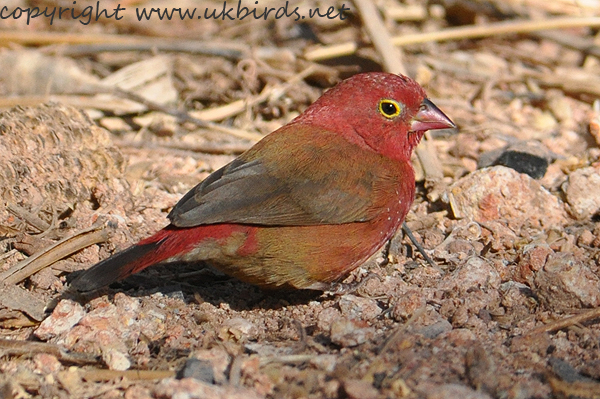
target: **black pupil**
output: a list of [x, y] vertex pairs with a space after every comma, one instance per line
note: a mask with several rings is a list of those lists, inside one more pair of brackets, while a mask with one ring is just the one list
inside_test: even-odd
[[392, 103], [388, 102], [384, 102], [382, 105], [382, 111], [387, 115], [394, 115], [397, 111], [396, 105]]

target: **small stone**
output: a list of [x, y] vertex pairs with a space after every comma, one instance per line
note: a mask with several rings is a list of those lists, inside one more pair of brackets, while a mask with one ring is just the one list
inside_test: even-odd
[[322, 310], [319, 314], [317, 320], [317, 326], [320, 330], [325, 331], [330, 331], [332, 325], [334, 321], [342, 317], [341, 312], [333, 307], [329, 307]]
[[594, 229], [593, 234], [595, 238], [591, 244], [592, 246], [596, 248], [600, 248], [600, 223], [597, 223], [595, 228]]
[[58, 381], [60, 382], [61, 386], [65, 388], [67, 392], [77, 392], [81, 387], [83, 383], [80, 371], [78, 367], [73, 366], [63, 371], [59, 371], [56, 376]]
[[67, 347], [78, 351], [98, 354], [112, 350], [125, 353], [138, 342], [140, 335], [137, 299], [128, 297], [124, 294], [119, 293], [115, 295], [115, 300], [120, 306], [110, 303], [106, 297], [101, 297], [91, 302], [92, 308], [74, 327], [61, 336], [59, 342]]
[[538, 141], [520, 141], [498, 150], [494, 150], [481, 154], [478, 164], [479, 169], [490, 166], [502, 165], [513, 169], [520, 173], [524, 173], [535, 179], [541, 179], [545, 174], [552, 158], [549, 150]]
[[140, 305], [139, 299], [131, 297], [123, 293], [120, 292], [115, 294], [113, 302], [119, 308], [121, 312], [126, 312], [129, 314], [133, 313], [134, 314], [139, 311]]
[[208, 362], [211, 364], [214, 383], [221, 384], [227, 382], [227, 376], [226, 374], [231, 361], [230, 355], [223, 349], [218, 347], [215, 347], [210, 349], [201, 349], [192, 353], [191, 357], [204, 362]]
[[71, 300], [61, 300], [56, 307], [50, 316], [43, 321], [34, 333], [36, 337], [44, 341], [46, 341], [62, 334], [68, 331], [80, 321], [85, 316], [85, 311], [80, 304]]
[[579, 246], [591, 246], [595, 239], [595, 237], [592, 233], [592, 232], [588, 230], [584, 230], [580, 235], [578, 238], [577, 242]]
[[554, 344], [547, 333], [542, 334], [537, 334], [529, 335], [517, 336], [512, 339], [510, 343], [510, 349], [512, 353], [519, 352], [524, 352], [528, 354], [535, 353], [542, 356], [547, 356], [549, 348]]
[[586, 377], [579, 373], [573, 366], [563, 359], [551, 357], [548, 362], [551, 367], [554, 374], [562, 380], [572, 383], [578, 381], [590, 383], [595, 384], [594, 380]]
[[174, 379], [165, 379], [158, 383], [154, 388], [153, 397], [166, 398], [181, 398], [198, 399], [202, 398], [221, 399], [263, 399], [266, 397], [257, 393], [252, 389], [248, 388], [228, 386], [219, 386], [205, 383], [195, 379], [189, 378], [185, 378], [180, 380]]
[[527, 175], [519, 173], [512, 169], [501, 166], [495, 166], [490, 168], [479, 170], [460, 179], [449, 187], [442, 199], [449, 204], [455, 217], [460, 219], [469, 218], [479, 223], [502, 220], [506, 222], [507, 226], [514, 231], [519, 231], [521, 227], [525, 225], [534, 228], [541, 228], [561, 226], [567, 223], [567, 216], [563, 206], [558, 199], [536, 181]]
[[342, 315], [349, 318], [356, 319], [370, 320], [375, 318], [381, 314], [382, 310], [378, 305], [376, 300], [368, 298], [363, 298], [348, 294], [341, 297], [338, 304], [340, 308]]
[[341, 318], [334, 321], [331, 326], [331, 333], [330, 338], [333, 343], [343, 347], [350, 347], [359, 345], [366, 342], [374, 337], [375, 332], [374, 328], [368, 326], [363, 322], [355, 320]]
[[256, 355], [251, 355], [248, 357], [243, 358], [240, 364], [240, 373], [243, 380], [248, 382], [258, 394], [263, 395], [272, 394], [274, 384], [267, 374], [263, 373], [261, 370], [261, 358]]
[[124, 399], [151, 399], [152, 397], [150, 390], [146, 387], [138, 385], [134, 385], [126, 389], [124, 396]]
[[593, 104], [593, 109], [589, 116], [589, 131], [592, 136], [595, 140], [598, 145], [600, 145], [600, 100], [596, 99]]
[[128, 132], [132, 130], [132, 128], [123, 118], [117, 117], [102, 117], [98, 122], [98, 124], [106, 129], [111, 132]]
[[452, 345], [455, 347], [471, 347], [478, 339], [475, 334], [475, 333], [468, 329], [464, 328], [455, 328], [439, 336], [438, 339], [445, 341], [448, 345]]
[[576, 170], [568, 175], [568, 180], [563, 184], [562, 189], [565, 194], [567, 203], [569, 204], [571, 213], [578, 219], [584, 219], [592, 216], [600, 211], [600, 168], [596, 167], [588, 167]]
[[310, 359], [309, 363], [316, 368], [328, 372], [333, 372], [337, 363], [337, 356], [332, 354], [321, 354], [323, 355], [318, 355]]
[[551, 113], [546, 111], [540, 112], [534, 112], [538, 110], [534, 110], [531, 123], [535, 131], [542, 133], [542, 134], [537, 134], [536, 133], [535, 137], [541, 138], [543, 133], [549, 132], [557, 128], [557, 121]]
[[426, 399], [454, 399], [458, 398], [465, 399], [492, 399], [489, 395], [485, 393], [480, 391], [476, 391], [469, 387], [457, 384], [442, 384], [436, 386], [429, 390], [425, 394]]
[[474, 255], [452, 273], [446, 276], [440, 285], [441, 289], [446, 291], [465, 292], [472, 288], [483, 289], [489, 288], [496, 289], [500, 286], [501, 280], [499, 274], [490, 261]]
[[45, 268], [40, 271], [29, 278], [31, 282], [36, 288], [43, 290], [49, 290], [59, 282], [59, 278], [57, 277], [57, 273], [54, 269], [50, 268]]
[[333, 379], [334, 380], [326, 381], [323, 388], [324, 397], [329, 398], [335, 398], [339, 397], [339, 392], [341, 384], [339, 380]]
[[293, 353], [293, 348], [286, 346], [279, 346], [271, 344], [265, 344], [258, 342], [249, 342], [243, 345], [246, 353], [256, 354], [262, 357], [273, 357], [284, 356], [289, 355]]
[[574, 119], [573, 116], [573, 110], [571, 104], [567, 99], [563, 92], [559, 90], [548, 90], [547, 94], [548, 98], [548, 108], [556, 118], [559, 122], [570, 122]]
[[57, 372], [61, 369], [62, 365], [56, 356], [45, 353], [39, 353], [34, 356], [33, 359], [35, 366], [34, 372], [44, 375], [51, 374]]
[[213, 367], [210, 361], [201, 359], [191, 358], [186, 361], [184, 366], [177, 374], [177, 379], [188, 378], [193, 378], [207, 383], [214, 384], [214, 372]]
[[370, 382], [364, 380], [352, 379], [347, 379], [343, 381], [343, 387], [346, 394], [348, 398], [353, 399], [374, 399], [378, 397], [378, 391], [373, 386]]
[[158, 340], [165, 336], [167, 327], [166, 322], [166, 315], [158, 309], [153, 307], [143, 307], [138, 314], [139, 315], [138, 320], [140, 331], [148, 340], [153, 341]]
[[514, 320], [524, 319], [532, 314], [537, 307], [537, 301], [535, 301], [533, 292], [529, 285], [513, 281], [507, 281], [501, 285], [500, 289], [501, 299], [500, 305], [493, 310], [492, 318], [504, 326]]
[[428, 339], [433, 339], [442, 334], [448, 332], [452, 330], [452, 324], [448, 320], [444, 319], [440, 319], [440, 320], [424, 327], [414, 330]]
[[102, 358], [105, 363], [109, 369], [114, 370], [121, 370], [119, 371], [127, 370], [131, 367], [131, 363], [128, 358], [127, 355], [121, 352], [114, 349], [108, 349], [107, 351], [103, 351]]
[[251, 322], [241, 317], [230, 319], [225, 321], [221, 330], [219, 333], [219, 337], [224, 340], [231, 338], [237, 341], [245, 341], [254, 339], [257, 337], [258, 331], [255, 325]]
[[540, 298], [542, 302], [552, 310], [561, 310], [585, 307], [596, 307], [600, 306], [600, 280], [588, 267], [578, 260], [570, 253], [561, 252], [550, 255], [543, 268], [535, 275], [534, 282], [534, 291]]
[[529, 245], [525, 247], [523, 253], [520, 257], [516, 270], [515, 280], [522, 283], [531, 283], [535, 273], [543, 268], [549, 255], [555, 252], [546, 244], [539, 245]]
[[398, 297], [396, 302], [393, 306], [391, 316], [397, 321], [404, 321], [408, 319], [414, 312], [426, 306], [426, 298], [424, 294], [420, 291], [415, 290], [411, 290]]

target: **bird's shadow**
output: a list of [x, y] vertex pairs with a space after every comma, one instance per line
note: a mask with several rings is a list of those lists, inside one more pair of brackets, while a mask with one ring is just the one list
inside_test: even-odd
[[187, 303], [199, 303], [206, 302], [216, 306], [225, 303], [233, 310], [238, 311], [257, 309], [278, 309], [291, 305], [305, 304], [322, 296], [323, 291], [289, 289], [273, 290], [265, 290], [230, 277], [212, 268], [208, 265], [199, 265], [198, 263], [172, 262], [173, 263], [155, 265], [122, 281], [112, 284], [108, 287], [92, 292], [83, 294], [67, 290], [57, 299], [71, 299], [83, 303], [107, 294], [111, 297], [119, 291], [133, 297], [144, 297], [159, 293], [168, 297], [180, 298]]

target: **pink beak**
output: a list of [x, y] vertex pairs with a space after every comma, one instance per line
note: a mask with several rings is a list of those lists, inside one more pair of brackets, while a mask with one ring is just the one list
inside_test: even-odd
[[429, 130], [452, 128], [456, 128], [456, 125], [434, 104], [427, 98], [422, 101], [419, 111], [411, 121], [411, 132], [423, 132]]

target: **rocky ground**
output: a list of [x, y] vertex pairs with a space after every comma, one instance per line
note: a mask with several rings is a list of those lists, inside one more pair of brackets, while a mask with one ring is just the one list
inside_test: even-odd
[[[368, 29], [373, 20], [360, 1], [348, 5], [348, 18], [267, 19], [137, 22], [134, 7], [174, 7], [166, 1], [128, 2], [122, 20], [104, 18], [85, 26], [74, 19], [34, 19], [28, 27], [23, 19], [2, 21], [0, 63], [0, 107], [0, 192], [4, 206], [0, 211], [0, 278], [5, 282], [0, 294], [0, 391], [6, 398], [457, 398], [600, 398], [600, 79], [598, 2], [390, 1], [376, 1], [379, 31]], [[269, 132], [288, 122], [336, 82], [357, 72], [391, 69], [416, 77], [439, 107], [457, 123], [459, 129], [427, 135], [414, 158], [418, 194], [406, 222], [435, 263], [430, 265], [400, 231], [388, 247], [343, 281], [358, 284], [359, 290], [341, 295], [313, 292], [266, 292], [232, 279], [202, 264], [172, 264], [151, 268], [91, 297], [77, 298], [63, 294], [68, 273], [86, 268], [166, 225], [168, 211], [186, 191]], [[496, 26], [507, 21], [537, 21], [548, 30], [533, 30], [513, 22], [501, 35]], [[290, 3], [300, 12], [343, 4], [307, 1]], [[391, 42], [399, 49], [391, 66], [388, 53], [372, 43]], [[223, 2], [182, 2], [177, 7], [223, 7]], [[16, 0], [12, 8], [61, 5]], [[103, 8], [114, 9], [118, 2], [101, 1]], [[476, 35], [464, 29], [470, 25], [484, 30]], [[437, 39], [426, 33], [443, 32]]]

